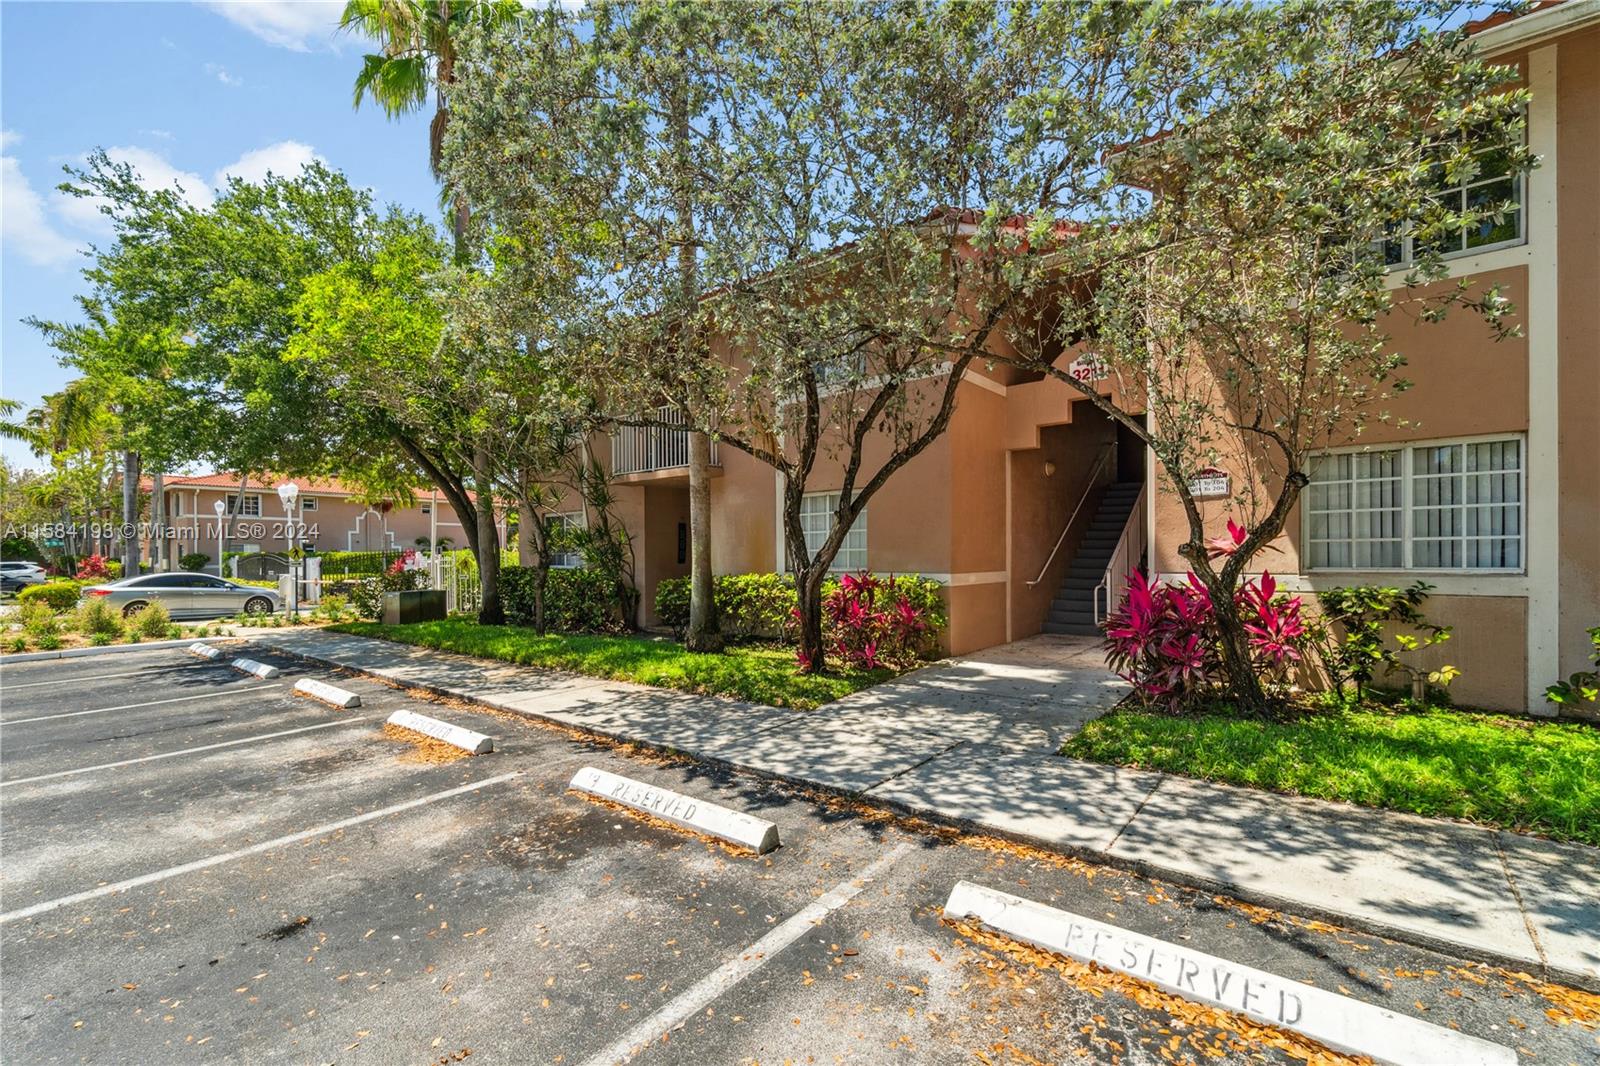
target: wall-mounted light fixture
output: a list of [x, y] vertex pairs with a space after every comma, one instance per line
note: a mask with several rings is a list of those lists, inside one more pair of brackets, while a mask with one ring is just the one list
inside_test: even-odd
[[1048, 478], [1054, 475], [1056, 468], [1055, 464], [1049, 460], [1044, 463], [1043, 470], [1044, 476]]

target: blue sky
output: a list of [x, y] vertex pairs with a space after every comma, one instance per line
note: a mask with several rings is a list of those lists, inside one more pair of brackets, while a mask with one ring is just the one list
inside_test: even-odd
[[[390, 121], [370, 103], [355, 111], [350, 88], [367, 42], [335, 31], [342, 4], [272, 0], [208, 4], [47, 2], [0, 2], [0, 126], [4, 131], [0, 245], [0, 395], [30, 404], [69, 378], [24, 317], [72, 318], [87, 246], [107, 241], [104, 221], [89, 207], [55, 191], [65, 165], [101, 146], [134, 165], [148, 183], [178, 182], [201, 203], [225, 173], [258, 179], [265, 171], [294, 172], [313, 155], [344, 171], [354, 183], [372, 188], [379, 199], [436, 214], [436, 191], [426, 159], [426, 114]], [[15, 461], [36, 465], [26, 447], [7, 441], [4, 454]]]

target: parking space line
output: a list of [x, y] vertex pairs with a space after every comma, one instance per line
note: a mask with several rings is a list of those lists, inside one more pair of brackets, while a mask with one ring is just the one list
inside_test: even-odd
[[512, 772], [414, 799], [219, 855], [139, 876], [1, 914], [0, 925], [27, 918], [63, 907], [117, 893], [293, 844], [325, 834], [336, 832], [384, 817], [482, 789], [520, 776], [521, 770]]
[[134, 676], [145, 674], [153, 676], [163, 676], [167, 671], [200, 669], [213, 664], [180, 662], [167, 667], [154, 669], [147, 667], [139, 670], [84, 676], [72, 676], [20, 684], [7, 683], [0, 679], [0, 693], [21, 689], [49, 685], [61, 685], [76, 682], [83, 682]]
[[[0, 728], [34, 722], [127, 710], [208, 698], [219, 698], [234, 694], [235, 690], [227, 692], [215, 691], [167, 699], [81, 711], [60, 713], [6, 721], [0, 719]], [[251, 692], [259, 692], [284, 687], [280, 685], [251, 688]]]
[[1, 788], [61, 778], [131, 765], [183, 756], [317, 730], [339, 727], [372, 720], [368, 717], [348, 718], [293, 729], [280, 731], [211, 744], [191, 747], [172, 752], [112, 762], [14, 780], [0, 781]]
[[858, 895], [876, 875], [899, 860], [912, 846], [909, 842], [901, 844], [869, 865], [853, 878], [837, 886], [783, 922], [753, 944], [630, 1030], [604, 1050], [586, 1059], [582, 1066], [611, 1066], [628, 1061], [637, 1051], [678, 1027], [808, 932], [820, 921]]

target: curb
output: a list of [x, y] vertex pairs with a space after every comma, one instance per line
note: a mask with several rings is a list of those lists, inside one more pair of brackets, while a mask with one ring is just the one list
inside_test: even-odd
[[238, 638], [224, 636], [220, 637], [189, 638], [96, 647], [90, 647], [12, 654], [0, 656], [0, 666], [15, 663], [42, 661], [67, 658], [76, 658], [100, 655], [134, 653], [141, 651], [156, 650], [167, 648], [186, 648], [196, 643], [234, 639]]
[[1600, 976], [1548, 964], [1536, 954], [1516, 955], [1491, 951], [1286, 896], [1137, 859], [990, 826], [978, 821], [860, 792], [854, 792], [800, 778], [613, 732], [576, 724], [499, 703], [492, 698], [443, 686], [388, 677], [379, 671], [268, 644], [269, 650], [330, 668], [336, 668], [444, 698], [462, 700], [544, 724], [697, 761], [712, 766], [868, 804], [946, 826], [1028, 845], [1048, 852], [1211, 893], [1225, 894], [1237, 900], [1388, 940], [1525, 973], [1590, 992], [1600, 993]]

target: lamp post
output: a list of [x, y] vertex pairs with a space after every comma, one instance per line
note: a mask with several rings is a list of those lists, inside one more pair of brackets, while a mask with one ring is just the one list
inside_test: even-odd
[[299, 492], [297, 484], [291, 481], [277, 486], [277, 492], [285, 512], [287, 528], [286, 532], [290, 547], [291, 575], [291, 586], [289, 602], [290, 617], [291, 621], [298, 621], [298, 604], [299, 562], [296, 549], [298, 539], [294, 513], [295, 503]]
[[225, 579], [223, 559], [224, 555], [224, 514], [227, 507], [223, 499], [214, 500], [213, 508], [217, 521], [218, 555], [217, 554], [218, 576]]

